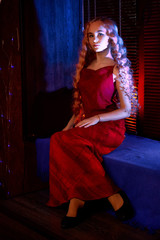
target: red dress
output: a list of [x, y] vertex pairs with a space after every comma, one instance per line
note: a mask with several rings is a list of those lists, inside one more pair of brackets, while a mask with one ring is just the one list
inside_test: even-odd
[[[50, 145], [50, 177], [49, 181], [50, 187], [50, 196], [47, 205], [52, 206], [57, 206], [68, 201], [73, 198], [78, 198], [82, 200], [91, 200], [103, 198], [110, 196], [118, 191], [119, 189], [108, 176], [102, 165], [103, 160], [102, 155], [109, 153], [119, 146], [124, 139], [125, 127], [124, 120], [115, 120], [117, 121], [99, 122], [98, 124], [85, 128], [73, 128], [69, 130], [55, 133], [51, 136]], [[113, 66], [107, 66], [109, 67], [104, 67], [97, 70], [86, 69], [86, 68], [81, 71], [81, 77], [79, 83], [79, 89], [81, 94], [85, 115], [86, 118], [102, 113], [111, 111], [117, 108], [113, 100], [114, 98], [115, 89], [113, 81]]]

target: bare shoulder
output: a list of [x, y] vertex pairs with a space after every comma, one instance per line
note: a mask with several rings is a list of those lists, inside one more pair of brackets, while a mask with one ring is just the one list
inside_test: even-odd
[[113, 82], [116, 82], [117, 78], [119, 75], [119, 69], [117, 64], [115, 64], [113, 70]]
[[120, 75], [119, 74], [119, 69], [117, 64], [115, 64], [113, 70], [113, 74], [116, 76]]

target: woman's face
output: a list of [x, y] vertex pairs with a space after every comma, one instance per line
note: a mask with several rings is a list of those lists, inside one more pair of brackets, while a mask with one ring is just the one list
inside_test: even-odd
[[96, 52], [100, 52], [106, 50], [108, 46], [108, 42], [109, 38], [106, 34], [106, 30], [101, 21], [95, 21], [97, 22], [93, 22], [90, 26], [88, 32], [88, 37], [89, 43], [92, 49]]

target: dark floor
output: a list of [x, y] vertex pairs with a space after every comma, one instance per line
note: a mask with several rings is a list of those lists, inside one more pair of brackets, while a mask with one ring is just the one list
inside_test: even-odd
[[[97, 202], [92, 205], [92, 213], [87, 219], [74, 229], [64, 230], [60, 228], [60, 222], [66, 211], [66, 206], [61, 207], [57, 208], [50, 208], [45, 205], [48, 199], [48, 190], [43, 190], [37, 192], [28, 194], [11, 199], [7, 200], [0, 200], [0, 240], [44, 240], [48, 239], [59, 240], [123, 240], [160, 240], [160, 231], [158, 231], [152, 235], [145, 231], [139, 230], [141, 229], [136, 229], [126, 224], [120, 222], [112, 216], [105, 212], [103, 207], [97, 209]], [[105, 202], [101, 202], [102, 206]]]

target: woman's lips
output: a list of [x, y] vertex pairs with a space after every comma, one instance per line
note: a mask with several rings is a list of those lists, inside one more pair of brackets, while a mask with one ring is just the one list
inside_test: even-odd
[[99, 47], [99, 45], [97, 44], [95, 44], [94, 47]]

